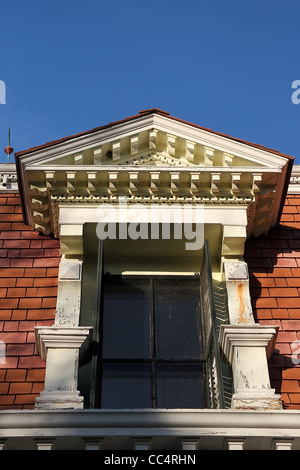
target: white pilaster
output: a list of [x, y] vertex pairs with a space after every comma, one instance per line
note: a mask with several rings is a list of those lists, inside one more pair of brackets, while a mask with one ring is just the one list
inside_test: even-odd
[[61, 245], [62, 257], [59, 270], [57, 305], [54, 325], [50, 327], [35, 327], [35, 335], [37, 350], [46, 364], [46, 373], [44, 389], [36, 399], [35, 407], [39, 409], [83, 409], [83, 398], [77, 389], [78, 381], [79, 352], [83, 345], [88, 347], [92, 334], [92, 328], [79, 326], [81, 291], [81, 277], [83, 242], [83, 225], [61, 225]]
[[[223, 353], [231, 365], [233, 374], [234, 393], [232, 399], [232, 408], [247, 409], [281, 409], [280, 395], [276, 393], [270, 386], [268, 364], [267, 360], [271, 355], [275, 345], [278, 327], [272, 327], [256, 324], [253, 316], [250, 293], [248, 267], [244, 261], [238, 260], [232, 260], [228, 259], [223, 260], [229, 315], [229, 325], [222, 325], [220, 331], [220, 342]], [[236, 245], [235, 239], [239, 239], [237, 232], [230, 237], [229, 231], [223, 230], [230, 244]]]

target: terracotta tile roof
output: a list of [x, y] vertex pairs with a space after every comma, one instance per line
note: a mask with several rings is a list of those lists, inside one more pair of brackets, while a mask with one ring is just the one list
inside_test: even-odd
[[269, 363], [271, 385], [277, 392], [282, 394], [283, 406], [287, 409], [300, 409], [300, 362], [295, 349], [300, 353], [300, 205], [300, 196], [288, 195], [286, 199], [279, 225], [266, 236], [251, 239], [246, 242], [245, 259], [248, 263], [250, 276], [250, 286], [253, 309], [256, 321], [265, 324], [274, 324], [280, 327], [274, 354]]
[[0, 194], [0, 339], [5, 345], [5, 364], [1, 355], [0, 362], [0, 409], [19, 409], [34, 408], [35, 398], [44, 387], [45, 363], [35, 351], [34, 325], [52, 325], [54, 321], [57, 291], [58, 269], [60, 258], [60, 248], [59, 241], [36, 233], [29, 226], [24, 224], [18, 194]]

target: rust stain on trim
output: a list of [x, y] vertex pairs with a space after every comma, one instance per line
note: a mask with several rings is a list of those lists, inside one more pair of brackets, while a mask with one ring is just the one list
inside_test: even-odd
[[237, 287], [239, 300], [239, 308], [238, 315], [240, 324], [241, 323], [247, 323], [247, 320], [244, 315], [245, 315], [245, 302], [244, 287], [243, 283], [238, 283]]

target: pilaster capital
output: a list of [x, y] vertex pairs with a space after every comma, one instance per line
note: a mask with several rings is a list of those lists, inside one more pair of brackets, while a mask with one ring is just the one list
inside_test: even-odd
[[219, 343], [224, 354], [230, 363], [232, 363], [234, 349], [240, 347], [261, 348], [265, 348], [267, 357], [268, 358], [272, 355], [279, 327], [280, 326], [272, 326], [256, 324], [251, 325], [221, 325]]
[[35, 338], [37, 350], [43, 360], [46, 360], [49, 348], [64, 349], [80, 349], [84, 342], [90, 343], [92, 336], [92, 327], [58, 327], [54, 326], [48, 327], [37, 326], [35, 329]]

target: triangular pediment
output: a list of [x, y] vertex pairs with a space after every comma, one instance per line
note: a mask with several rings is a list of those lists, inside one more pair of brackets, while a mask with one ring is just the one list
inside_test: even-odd
[[165, 113], [149, 112], [121, 121], [87, 132], [53, 142], [16, 154], [19, 161], [29, 167], [56, 165], [60, 166], [81, 165], [101, 166], [114, 165], [186, 166], [211, 167], [271, 167], [284, 165], [286, 156], [260, 146], [214, 132], [170, 117]]

